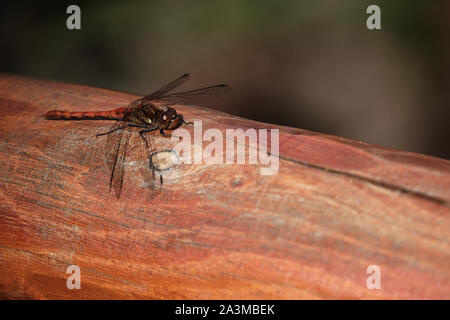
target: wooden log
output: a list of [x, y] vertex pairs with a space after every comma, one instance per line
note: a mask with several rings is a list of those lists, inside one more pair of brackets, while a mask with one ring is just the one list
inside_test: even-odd
[[[117, 298], [134, 299], [326, 299], [333, 298], [450, 299], [450, 162], [443, 159], [380, 147], [339, 137], [261, 123], [198, 107], [176, 106], [187, 120], [202, 119], [203, 129], [216, 128], [224, 132], [226, 128], [279, 128], [279, 171], [273, 175], [261, 175], [259, 164], [182, 164], [162, 172], [164, 183], [161, 190], [148, 182], [149, 169], [139, 153], [139, 138], [132, 137], [121, 198], [117, 199], [109, 190], [110, 170], [105, 164], [104, 153], [106, 138], [96, 138], [95, 134], [106, 130], [112, 123], [108, 121], [51, 121], [41, 117], [44, 112], [55, 109], [83, 111], [123, 107], [137, 96], [101, 89], [34, 79], [0, 73], [0, 202], [0, 298], [65, 299]], [[66, 268], [75, 264], [81, 269], [81, 289], [68, 290]], [[367, 288], [369, 265], [380, 267], [381, 290]], [[154, 142], [159, 148], [170, 149], [175, 143], [155, 133]]]

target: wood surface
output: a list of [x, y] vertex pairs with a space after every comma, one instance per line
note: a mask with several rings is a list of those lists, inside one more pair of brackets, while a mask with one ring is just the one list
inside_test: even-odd
[[[260, 165], [251, 164], [181, 164], [163, 172], [163, 187], [148, 184], [148, 168], [139, 162], [128, 161], [120, 200], [109, 192], [110, 170], [105, 164], [104, 154], [106, 138], [96, 138], [95, 134], [106, 131], [113, 123], [109, 121], [50, 121], [40, 116], [47, 111], [56, 109], [81, 111], [110, 109], [127, 105], [137, 96], [102, 89], [35, 79], [0, 73], [0, 297], [11, 299], [351, 299], [450, 299], [450, 162], [443, 159], [391, 149], [329, 135], [260, 123], [202, 108], [187, 106], [175, 107], [188, 120], [201, 119], [205, 128], [280, 128], [279, 171], [274, 175], [260, 175]], [[381, 290], [368, 290], [366, 268], [375, 264], [381, 269]], [[72, 264], [81, 268], [81, 289], [66, 289], [67, 269]], [[170, 139], [156, 134], [153, 141], [159, 148], [170, 149], [173, 145]], [[133, 134], [129, 155], [138, 155], [139, 140]]]

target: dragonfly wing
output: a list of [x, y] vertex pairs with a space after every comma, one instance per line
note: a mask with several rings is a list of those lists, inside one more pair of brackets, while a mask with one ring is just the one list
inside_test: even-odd
[[116, 195], [117, 199], [119, 199], [121, 194], [122, 189], [125, 166], [125, 162], [127, 150], [131, 133], [129, 127], [125, 127], [126, 123], [118, 121], [112, 126], [110, 130], [112, 132], [107, 135], [107, 140], [105, 158], [106, 162], [108, 166], [111, 171], [110, 182], [110, 192], [112, 188]]
[[174, 89], [182, 84], [188, 80], [190, 76], [188, 73], [186, 73], [158, 90], [140, 99], [145, 100], [151, 100], [156, 99]]
[[161, 96], [153, 100], [158, 102], [161, 105], [171, 105], [175, 104], [190, 105], [196, 105], [200, 106], [207, 105], [211, 100], [229, 92], [230, 88], [228, 85], [222, 84], [221, 85], [217, 85], [200, 89], [175, 93], [167, 94]]
[[145, 140], [148, 142], [146, 147], [144, 140], [140, 144], [139, 152], [136, 152], [136, 154], [140, 153], [145, 149], [146, 165], [141, 167], [140, 171], [145, 183], [147, 188], [151, 190], [149, 199], [152, 199], [162, 192], [162, 186], [160, 180], [162, 181], [161, 174], [156, 173], [152, 166], [156, 165], [151, 162], [155, 160], [150, 156], [156, 152], [155, 143], [155, 132], [144, 133]]
[[151, 191], [152, 199], [161, 192], [160, 177], [156, 177], [154, 170], [151, 168], [149, 155], [155, 152], [154, 134], [150, 133], [144, 133], [144, 137], [148, 144], [147, 148], [145, 142], [138, 133], [139, 128], [131, 127], [127, 127], [127, 122], [118, 121], [110, 128], [110, 132], [107, 136], [105, 159], [108, 167], [111, 171], [110, 182], [110, 191], [113, 190], [118, 200], [121, 195], [125, 169], [125, 165], [130, 165], [129, 169], [131, 174], [138, 169], [141, 173], [145, 181], [145, 184]]

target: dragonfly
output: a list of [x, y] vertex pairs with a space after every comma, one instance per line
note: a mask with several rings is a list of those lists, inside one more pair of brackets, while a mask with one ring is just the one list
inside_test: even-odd
[[[172, 93], [170, 92], [189, 80], [190, 75], [186, 73], [154, 92], [131, 102], [127, 106], [105, 111], [94, 111], [84, 112], [55, 110], [49, 111], [43, 115], [46, 119], [53, 120], [112, 120], [116, 121], [108, 131], [97, 134], [96, 137], [108, 136], [105, 149], [105, 159], [108, 166], [111, 171], [109, 187], [110, 192], [114, 191], [118, 200], [122, 191], [126, 159], [131, 135], [137, 131], [142, 140], [145, 147], [133, 152], [147, 153], [155, 150], [152, 142], [148, 138], [147, 134], [157, 131], [166, 138], [171, 136], [165, 131], [172, 131], [183, 125], [189, 125], [193, 122], [186, 122], [182, 114], [178, 113], [174, 107], [176, 105], [201, 105], [213, 98], [224, 94], [230, 91], [230, 87], [225, 84], [221, 84], [194, 90]], [[160, 186], [164, 182], [160, 174]], [[154, 165], [151, 169], [155, 179]]]

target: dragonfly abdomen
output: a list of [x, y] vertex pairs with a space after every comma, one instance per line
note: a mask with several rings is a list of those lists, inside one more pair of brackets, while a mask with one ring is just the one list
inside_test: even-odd
[[121, 120], [124, 116], [130, 112], [130, 109], [126, 107], [121, 107], [123, 108], [119, 108], [112, 110], [104, 111], [82, 112], [73, 112], [56, 110], [50, 111], [44, 114], [45, 118], [53, 120], [90, 120], [94, 119], [99, 120]]

